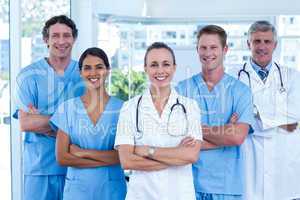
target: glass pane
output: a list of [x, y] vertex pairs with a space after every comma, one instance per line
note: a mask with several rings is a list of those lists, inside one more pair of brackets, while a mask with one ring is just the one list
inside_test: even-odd
[[[174, 79], [175, 82], [192, 75], [195, 71], [195, 67], [200, 65], [197, 59], [195, 47], [196, 47], [196, 37], [197, 31], [205, 25], [207, 25], [203, 22], [188, 22], [185, 24], [174, 21], [170, 23], [155, 21], [147, 21], [147, 23], [142, 23], [143, 17], [140, 24], [138, 20], [126, 22], [111, 22], [106, 23], [100, 20], [99, 23], [98, 46], [103, 48], [110, 56], [113, 69], [119, 68], [127, 78], [127, 80], [121, 87], [131, 88], [130, 84], [135, 82], [136, 77], [130, 78], [128, 71], [132, 70], [139, 73], [143, 73], [144, 56], [147, 46], [156, 41], [163, 41], [172, 47], [175, 53], [177, 62], [179, 64]], [[250, 25], [251, 21], [240, 21], [242, 22], [220, 23], [221, 22], [216, 23], [224, 28], [228, 34], [228, 40], [229, 50], [225, 60], [225, 66], [231, 66], [240, 65], [248, 60], [250, 53], [247, 46], [247, 32]], [[109, 90], [114, 94], [118, 95], [117, 91], [121, 91], [123, 88], [117, 90], [116, 87], [120, 87], [110, 78]], [[133, 97], [136, 93], [129, 89], [127, 96]], [[195, 58], [197, 60], [191, 60]]]
[[50, 18], [56, 15], [65, 15], [70, 16], [70, 0], [22, 0], [21, 2], [22, 10], [21, 8], [22, 32], [22, 36], [21, 40], [22, 44], [21, 55], [21, 66], [18, 68], [23, 68], [40, 59], [44, 57], [48, 57], [48, 50], [46, 45], [43, 40], [42, 35], [42, 29], [46, 21]]
[[296, 38], [281, 38], [281, 42], [280, 51], [281, 52], [280, 57], [280, 63], [284, 64], [285, 66], [295, 68], [299, 70], [300, 70], [300, 53], [299, 48], [300, 50], [300, 37]]
[[285, 15], [281, 15], [283, 16], [279, 16], [278, 32], [279, 36], [299, 36], [300, 34], [300, 16], [295, 16]]
[[46, 20], [50, 18], [55, 15], [59, 15], [62, 14], [66, 15], [70, 15], [70, 0], [51, 0], [53, 1], [45, 0], [22, 0], [22, 29], [23, 27], [22, 34], [22, 67], [26, 66], [40, 58], [47, 56], [48, 51], [46, 46], [42, 38], [42, 34], [41, 34], [43, 26]]
[[9, 11], [9, 0], [0, 0], [0, 62], [0, 134], [0, 150], [1, 154], [0, 165], [0, 189], [1, 199], [11, 199], [11, 189], [10, 150], [10, 117], [10, 96], [9, 89], [10, 91], [9, 78], [9, 67], [10, 69], [9, 60]]

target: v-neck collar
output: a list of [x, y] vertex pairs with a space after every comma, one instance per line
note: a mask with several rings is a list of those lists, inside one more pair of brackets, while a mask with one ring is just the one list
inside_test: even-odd
[[171, 88], [171, 92], [168, 99], [166, 104], [163, 109], [161, 115], [159, 115], [158, 111], [156, 110], [153, 100], [152, 102], [152, 98], [151, 93], [149, 88], [143, 95], [142, 100], [142, 101], [145, 100], [142, 103], [144, 109], [150, 109], [151, 113], [155, 113], [155, 117], [160, 120], [164, 120], [169, 114], [171, 107], [174, 103], [178, 97], [178, 94], [174, 88]]
[[203, 75], [204, 74], [200, 73], [194, 76], [194, 80], [197, 86], [200, 91], [198, 92], [203, 92], [203, 90], [204, 90], [206, 94], [211, 94], [215, 93], [215, 91], [219, 89], [221, 84], [222, 84], [227, 80], [229, 76], [225, 73], [224, 73], [222, 77], [217, 84], [215, 84], [211, 90], [209, 90], [207, 85], [203, 77]]
[[270, 82], [268, 77], [270, 76], [271, 72], [272, 74], [274, 70], [274, 67], [272, 67], [273, 62], [272, 61], [271, 66], [269, 70], [269, 74], [264, 83], [263, 81], [259, 76], [252, 65], [250, 60], [249, 59], [249, 63], [250, 64], [246, 65], [246, 72], [247, 70], [250, 75], [251, 79], [251, 81], [253, 80], [257, 82], [257, 83], [263, 87], [264, 87], [268, 86], [269, 82]]
[[47, 71], [49, 71], [49, 72], [54, 74], [57, 77], [63, 79], [69, 76], [69, 75], [75, 68], [75, 66], [73, 66], [77, 63], [75, 61], [71, 59], [66, 69], [65, 70], [63, 75], [58, 74], [49, 63], [48, 63], [46, 58], [42, 59], [43, 61], [43, 66], [46, 66], [47, 67]]
[[96, 128], [101, 121], [102, 121], [103, 117], [103, 115], [105, 115], [107, 110], [109, 107], [111, 103], [113, 97], [109, 96], [109, 98], [105, 106], [104, 107], [103, 111], [98, 118], [98, 120], [97, 118], [95, 125], [94, 123], [88, 114], [86, 107], [85, 107], [83, 102], [81, 98], [82, 97], [78, 97], [79, 103], [81, 107], [82, 110], [84, 110], [84, 113], [89, 122], [89, 124], [91, 124], [93, 128]]

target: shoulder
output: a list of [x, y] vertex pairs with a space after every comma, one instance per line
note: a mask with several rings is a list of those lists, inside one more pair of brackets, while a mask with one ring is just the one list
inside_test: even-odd
[[113, 107], [116, 108], [121, 108], [124, 103], [124, 101], [120, 99], [115, 96], [112, 96], [110, 97], [113, 103]]
[[192, 96], [190, 95], [194, 93], [191, 91], [193, 91], [198, 87], [195, 87], [196, 83], [197, 79], [198, 80], [197, 76], [199, 76], [199, 74], [196, 74], [191, 77], [187, 79], [180, 81], [176, 87], [177, 92], [182, 95], [187, 96]]
[[77, 108], [78, 107], [77, 105], [79, 101], [81, 101], [80, 97], [76, 97], [72, 98], [62, 102], [59, 107], [69, 108], [67, 109], [70, 110], [70, 109], [73, 110]]
[[232, 89], [237, 90], [248, 90], [250, 91], [249, 87], [241, 81], [239, 80], [235, 77], [233, 77], [233, 76], [226, 73], [225, 74], [227, 81], [232, 88]]
[[182, 87], [190, 85], [196, 77], [197, 76], [200, 74], [196, 74], [192, 76], [179, 82], [177, 86], [178, 87]]
[[143, 95], [138, 95], [134, 97], [124, 102], [123, 101], [123, 105], [121, 110], [123, 111], [127, 111], [131, 112], [136, 109], [137, 105], [137, 104], [139, 100], [142, 96]]
[[225, 71], [226, 71], [227, 74], [236, 78], [238, 77], [239, 70], [240, 71], [243, 67], [243, 65], [238, 65], [240, 66], [230, 66], [226, 67]]
[[197, 101], [191, 98], [183, 96], [178, 94], [178, 99], [179, 103], [183, 104], [184, 106], [188, 108], [188, 109], [193, 111], [194, 109], [195, 111], [200, 109], [199, 108]]
[[17, 80], [20, 81], [31, 80], [35, 78], [33, 77], [40, 76], [46, 76], [47, 74], [45, 63], [45, 60], [43, 59], [41, 59], [21, 69], [17, 76]]

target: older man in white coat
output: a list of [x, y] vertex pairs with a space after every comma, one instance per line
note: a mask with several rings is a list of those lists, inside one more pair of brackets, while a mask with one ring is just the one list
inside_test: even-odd
[[300, 199], [300, 137], [298, 123], [300, 120], [300, 91], [298, 87], [300, 86], [300, 73], [294, 69], [284, 67], [276, 63], [273, 59], [273, 53], [277, 44], [277, 35], [275, 27], [267, 21], [258, 21], [252, 24], [248, 32], [248, 38], [247, 42], [248, 46], [251, 51], [251, 59], [239, 68], [228, 69], [228, 73], [235, 76], [249, 86], [252, 91], [254, 106], [254, 113], [256, 120], [256, 124], [253, 135], [249, 135], [243, 146], [246, 158], [245, 171], [246, 189], [246, 200], [285, 200]]

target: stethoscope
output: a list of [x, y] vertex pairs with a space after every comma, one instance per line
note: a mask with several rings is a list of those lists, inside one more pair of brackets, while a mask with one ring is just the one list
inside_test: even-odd
[[[187, 114], [185, 106], [181, 103], [179, 101], [177, 97], [176, 102], [171, 106], [169, 116], [168, 114], [167, 129], [167, 134], [173, 137], [175, 137], [184, 136], [188, 134], [188, 123]], [[181, 133], [173, 133], [169, 128], [170, 120], [172, 113], [175, 108], [176, 107], [180, 107], [183, 112], [185, 121], [186, 122], [185, 125], [186, 125], [183, 132]], [[143, 137], [143, 133], [141, 129], [139, 127], [139, 111], [140, 103], [142, 99], [142, 96], [140, 96], [137, 103], [136, 112], [136, 131], [137, 133], [135, 138], [137, 139], [141, 139]]]
[[[247, 75], [248, 80], [248, 84], [251, 90], [252, 90], [251, 79], [250, 74], [246, 69], [247, 62], [246, 64], [245, 62], [242, 69], [238, 71], [238, 80], [240, 80], [241, 74], [244, 73]], [[280, 79], [280, 86], [279, 91], [281, 94], [285, 92], [286, 90], [283, 84], [282, 76], [280, 67], [279, 66], [275, 61], [274, 63], [276, 67], [277, 67]], [[253, 108], [254, 116], [259, 119], [260, 119], [260, 117], [259, 112], [257, 107], [254, 103], [253, 101]], [[252, 100], [254, 100], [253, 95], [253, 91], [252, 94]]]
[[[240, 80], [241, 74], [244, 73], [247, 75], [249, 86], [252, 91], [252, 88], [250, 74], [246, 69], [246, 67], [247, 63], [244, 63], [243, 67], [240, 71], [239, 69], [238, 76], [238, 80]], [[283, 83], [282, 75], [281, 70], [279, 66], [275, 61], [274, 63], [278, 70], [280, 81], [280, 86], [279, 91], [280, 93], [284, 93], [286, 90]]]

